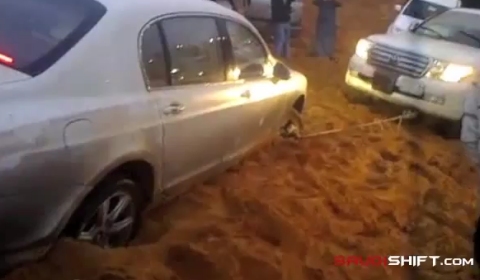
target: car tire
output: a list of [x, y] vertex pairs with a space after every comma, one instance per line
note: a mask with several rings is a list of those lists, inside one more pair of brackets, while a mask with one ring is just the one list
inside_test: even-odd
[[361, 92], [357, 90], [351, 88], [346, 85], [342, 85], [342, 91], [344, 95], [348, 102], [355, 104], [367, 104], [371, 102], [372, 98]]
[[113, 176], [108, 178], [95, 189], [93, 193], [89, 195], [72, 218], [73, 224], [69, 231], [74, 239], [92, 243], [101, 247], [108, 248], [127, 246], [137, 233], [140, 226], [141, 218], [141, 213], [144, 203], [140, 187], [136, 182], [127, 177], [121, 176]]
[[298, 139], [302, 136], [304, 129], [303, 119], [301, 113], [296, 109], [292, 107], [289, 111], [289, 114], [288, 114], [286, 123], [280, 128], [280, 136], [283, 138], [291, 138]]
[[461, 121], [453, 121], [445, 120], [447, 121], [442, 121], [440, 124], [439, 131], [441, 136], [447, 139], [458, 139], [460, 138], [461, 130]]

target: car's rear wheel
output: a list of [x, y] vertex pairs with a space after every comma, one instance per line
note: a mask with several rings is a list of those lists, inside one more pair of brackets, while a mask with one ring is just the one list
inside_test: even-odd
[[98, 187], [97, 191], [87, 198], [74, 217], [74, 222], [73, 237], [81, 241], [89, 242], [105, 248], [118, 247], [127, 245], [137, 232], [140, 224], [141, 215], [141, 210], [143, 207], [143, 201], [139, 186], [132, 180], [128, 178], [120, 176], [115, 176], [108, 179]]

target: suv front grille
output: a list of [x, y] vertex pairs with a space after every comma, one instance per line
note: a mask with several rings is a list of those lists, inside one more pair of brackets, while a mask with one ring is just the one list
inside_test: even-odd
[[372, 65], [388, 69], [410, 77], [419, 78], [423, 76], [428, 69], [430, 61], [428, 57], [411, 52], [401, 50], [380, 44], [376, 44], [369, 50], [368, 63]]

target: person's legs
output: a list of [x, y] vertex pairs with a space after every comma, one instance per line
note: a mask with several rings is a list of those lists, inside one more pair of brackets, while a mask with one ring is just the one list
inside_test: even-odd
[[316, 56], [318, 56], [322, 57], [326, 56], [324, 49], [323, 42], [324, 30], [323, 25], [322, 18], [320, 12], [319, 13], [317, 17], [315, 34], [314, 47], [314, 51]]
[[290, 50], [291, 32], [291, 27], [290, 23], [284, 23], [283, 25], [284, 37], [283, 48], [283, 52], [282, 50], [283, 57], [288, 58], [290, 57]]
[[335, 22], [330, 21], [326, 22], [325, 21], [325, 26], [324, 30], [323, 39], [324, 52], [328, 57], [332, 57], [334, 54], [335, 49], [336, 31], [336, 27]]
[[467, 142], [469, 143], [464, 142], [463, 145], [467, 155], [472, 162], [475, 166], [479, 166], [480, 165], [479, 158], [479, 151], [477, 146], [476, 143], [472, 142]]
[[274, 34], [274, 50], [276, 55], [278, 56], [282, 56], [283, 45], [284, 39], [284, 34], [283, 30], [282, 25], [281, 23], [275, 23], [273, 24]]

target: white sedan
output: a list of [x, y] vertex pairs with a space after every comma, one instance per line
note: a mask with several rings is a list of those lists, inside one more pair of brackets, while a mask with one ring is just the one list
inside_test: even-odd
[[307, 80], [303, 75], [290, 69], [272, 56], [256, 29], [241, 15], [209, 1], [189, 0], [146, 0], [138, 1], [96, 0], [1, 0], [0, 5], [0, 193], [0, 256], [0, 269], [44, 254], [62, 233], [104, 247], [124, 246], [133, 238], [139, 225], [140, 213], [151, 202], [170, 198], [180, 193], [183, 187], [225, 169], [262, 141], [292, 126], [291, 115], [298, 115], [304, 109]]

